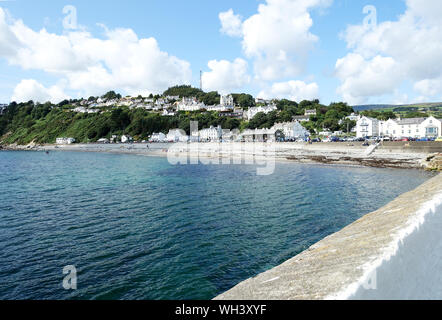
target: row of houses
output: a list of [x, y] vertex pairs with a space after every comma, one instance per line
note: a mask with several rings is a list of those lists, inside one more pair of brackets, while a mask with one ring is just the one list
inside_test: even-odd
[[203, 102], [199, 102], [195, 97], [188, 98], [184, 96], [181, 101], [177, 104], [176, 109], [178, 111], [198, 111], [202, 110], [213, 111], [223, 112], [232, 111], [234, 108], [234, 100], [232, 95], [220, 95], [220, 102], [218, 105], [206, 106]]
[[436, 138], [442, 135], [442, 120], [431, 116], [427, 118], [406, 118], [390, 119], [386, 121], [381, 121], [374, 118], [364, 116], [358, 119], [356, 129], [356, 134], [358, 138], [373, 137], [409, 138]]
[[[91, 101], [85, 100], [80, 101], [75, 109], [72, 109], [73, 112], [84, 113], [99, 113], [103, 107], [124, 106], [131, 108], [129, 109], [142, 108], [151, 111], [155, 111], [162, 112], [162, 116], [174, 116], [179, 111], [189, 112], [200, 111], [214, 111], [219, 113], [219, 116], [227, 117], [231, 117], [239, 119], [246, 119], [249, 121], [259, 113], [267, 114], [277, 110], [277, 107], [272, 100], [254, 99], [258, 106], [256, 107], [251, 107], [246, 110], [234, 106], [234, 99], [232, 95], [221, 95], [219, 104], [215, 105], [206, 105], [195, 97], [184, 97], [180, 99], [178, 96], [169, 96], [155, 100], [152, 98], [141, 98], [125, 97], [118, 99], [107, 99], [100, 98]], [[309, 121], [311, 115], [316, 115], [316, 110], [306, 110], [304, 115], [295, 117], [292, 119], [301, 122]]]
[[192, 133], [189, 137], [183, 130], [177, 129], [170, 129], [167, 135], [163, 133], [153, 133], [149, 141], [154, 142], [209, 142], [232, 141], [238, 141], [242, 140], [248, 142], [284, 141], [307, 138], [310, 134], [297, 120], [293, 122], [279, 123], [268, 129], [266, 128], [262, 129], [246, 130], [242, 133], [236, 130], [222, 129], [221, 126], [206, 128]]

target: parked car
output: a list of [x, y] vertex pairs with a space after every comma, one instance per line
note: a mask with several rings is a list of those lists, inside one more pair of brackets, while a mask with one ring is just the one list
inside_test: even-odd
[[438, 142], [442, 142], [442, 137], [439, 137], [434, 140], [434, 141]]

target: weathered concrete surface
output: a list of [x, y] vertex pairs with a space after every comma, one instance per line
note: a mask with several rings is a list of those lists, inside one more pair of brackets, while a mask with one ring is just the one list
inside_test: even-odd
[[216, 297], [217, 300], [270, 300], [315, 299], [346, 299], [351, 292], [356, 290], [365, 279], [383, 260], [395, 255], [395, 250], [406, 232], [414, 228], [417, 219], [422, 219], [422, 208], [432, 201], [441, 201], [442, 195], [442, 175], [439, 174], [416, 189], [401, 196], [382, 208], [363, 217], [347, 227], [315, 244], [307, 250], [282, 264], [253, 278], [243, 281], [232, 289]]

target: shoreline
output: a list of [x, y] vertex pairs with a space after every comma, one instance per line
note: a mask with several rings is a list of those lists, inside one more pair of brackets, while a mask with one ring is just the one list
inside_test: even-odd
[[99, 144], [95, 143], [87, 144], [57, 145], [52, 144], [40, 145], [31, 144], [26, 146], [14, 145], [3, 146], [0, 150], [11, 151], [57, 151], [94, 152], [116, 154], [129, 154], [158, 157], [175, 157], [182, 160], [186, 158], [209, 159], [216, 163], [217, 158], [221, 164], [229, 159], [234, 163], [240, 159], [247, 163], [253, 160], [260, 161], [268, 161], [305, 163], [309, 164], [316, 163], [330, 165], [361, 166], [365, 167], [411, 169], [441, 170], [442, 150], [442, 144], [430, 152], [425, 149], [412, 149], [406, 146], [402, 147], [380, 146], [367, 155], [367, 147], [362, 146], [362, 143], [318, 143], [310, 145], [305, 143], [232, 143], [146, 143], [124, 144]]

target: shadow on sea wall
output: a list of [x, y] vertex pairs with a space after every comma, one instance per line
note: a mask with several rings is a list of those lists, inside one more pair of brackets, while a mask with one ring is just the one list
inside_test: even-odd
[[375, 300], [380, 299], [384, 300], [389, 299], [399, 300], [406, 299], [419, 300], [442, 299], [442, 236], [441, 232], [442, 228], [442, 195], [439, 198], [429, 202], [421, 210], [419, 219], [414, 221], [414, 230], [400, 242], [394, 255], [388, 260], [383, 262], [376, 270], [375, 282], [372, 283], [372, 288], [359, 287], [355, 294], [351, 295], [350, 299], [362, 300], [367, 299]]

